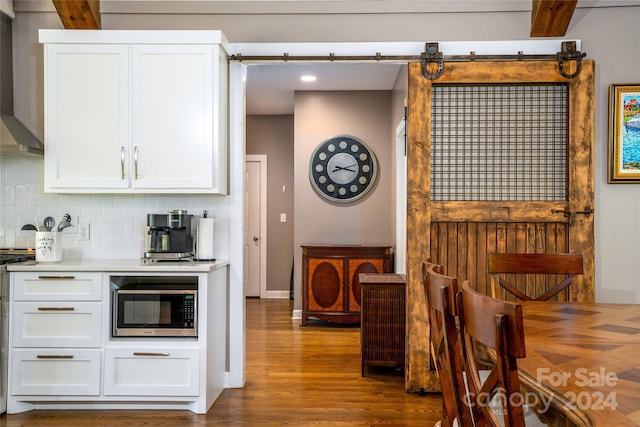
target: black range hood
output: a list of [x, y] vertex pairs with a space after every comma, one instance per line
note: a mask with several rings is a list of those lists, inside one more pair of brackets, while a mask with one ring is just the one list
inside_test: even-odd
[[12, 46], [12, 19], [3, 13], [0, 13], [0, 154], [5, 155], [35, 155], [42, 156], [44, 152], [44, 146], [13, 114], [14, 107], [13, 90], [13, 69]]

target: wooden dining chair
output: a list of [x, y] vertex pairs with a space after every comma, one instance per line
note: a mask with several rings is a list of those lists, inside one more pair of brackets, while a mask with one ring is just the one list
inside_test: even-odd
[[[569, 254], [536, 254], [514, 253], [489, 253], [487, 270], [490, 276], [492, 296], [496, 298], [508, 299], [509, 293], [522, 301], [536, 300], [541, 301], [551, 299], [570, 286], [573, 282], [573, 275], [583, 274], [583, 255]], [[576, 301], [575, 289], [570, 288], [566, 300], [571, 301]]]
[[455, 295], [458, 290], [458, 283], [456, 278], [443, 275], [443, 270], [441, 266], [428, 263], [423, 263], [423, 281], [428, 309], [430, 340], [433, 356], [440, 381], [443, 401], [442, 418], [440, 423], [441, 427], [464, 426], [473, 426], [470, 409], [465, 404], [466, 389], [463, 374], [461, 343], [457, 327], [455, 312]]
[[476, 427], [486, 426], [499, 427], [547, 426], [535, 413], [533, 409], [526, 407], [526, 403], [519, 379], [517, 360], [526, 356], [525, 347], [523, 317], [521, 304], [497, 299], [481, 294], [471, 289], [468, 281], [464, 281], [461, 290], [456, 297], [456, 307], [462, 337], [461, 344], [468, 391], [468, 401]]

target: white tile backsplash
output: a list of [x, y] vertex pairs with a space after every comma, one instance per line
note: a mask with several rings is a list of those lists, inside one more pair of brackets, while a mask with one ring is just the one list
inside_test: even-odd
[[[36, 217], [40, 222], [46, 216], [53, 216], [58, 222], [65, 213], [71, 214], [73, 226], [62, 232], [63, 258], [101, 259], [140, 258], [145, 250], [146, 213], [164, 213], [171, 209], [183, 209], [194, 216], [194, 232], [197, 217], [207, 210], [209, 217], [216, 217], [215, 230], [214, 255], [218, 258], [229, 258], [229, 198], [225, 196], [170, 194], [157, 195], [143, 194], [130, 195], [94, 194], [52, 194], [43, 192], [43, 159], [36, 157], [0, 157], [0, 247], [33, 247], [35, 243], [35, 232], [20, 230], [24, 224], [34, 222]], [[77, 221], [90, 224], [90, 241], [77, 241]]]

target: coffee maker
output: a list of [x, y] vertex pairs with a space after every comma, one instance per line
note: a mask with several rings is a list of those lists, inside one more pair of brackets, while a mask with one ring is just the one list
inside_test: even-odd
[[191, 223], [193, 215], [188, 215], [186, 210], [169, 210], [167, 214], [147, 214], [147, 249], [144, 255], [144, 259], [171, 261], [187, 260], [193, 258], [193, 240]]

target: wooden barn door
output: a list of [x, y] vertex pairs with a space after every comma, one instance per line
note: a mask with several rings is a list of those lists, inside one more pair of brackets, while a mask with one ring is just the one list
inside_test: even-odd
[[[559, 73], [557, 61], [520, 61], [516, 62], [469, 62], [445, 63], [443, 74], [434, 81], [423, 77], [420, 63], [409, 63], [407, 138], [407, 354], [406, 387], [409, 392], [436, 390], [438, 381], [429, 354], [427, 315], [422, 285], [421, 266], [425, 259], [444, 265], [446, 274], [470, 281], [480, 291], [490, 294], [486, 256], [487, 252], [571, 253], [582, 254], [584, 258], [584, 275], [578, 278], [572, 295], [576, 301], [594, 301], [594, 61], [582, 61], [582, 71], [569, 81]], [[495, 104], [495, 97], [503, 100]]]

